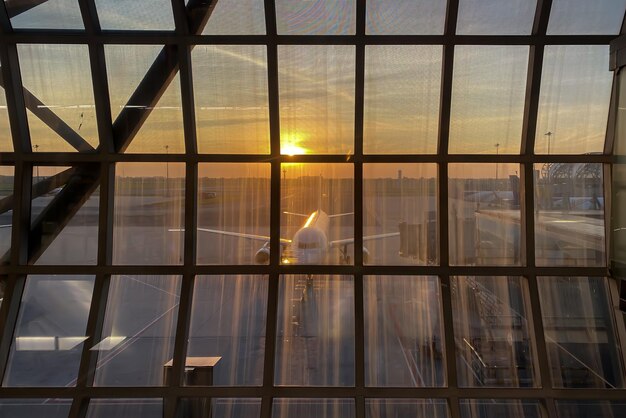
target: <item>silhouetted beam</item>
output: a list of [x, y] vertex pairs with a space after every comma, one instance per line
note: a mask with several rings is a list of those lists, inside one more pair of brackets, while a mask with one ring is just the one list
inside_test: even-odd
[[[95, 164], [76, 167], [77, 173], [71, 176], [66, 185], [33, 223], [29, 236], [29, 263], [34, 263], [54, 240], [84, 203], [100, 184], [100, 164]], [[176, 49], [169, 47], [165, 47], [155, 61], [129, 101], [135, 100], [145, 103], [156, 103], [171, 81], [178, 69]], [[116, 136], [118, 149], [125, 149], [144, 122], [151, 109], [144, 115], [136, 115], [136, 109], [124, 108], [116, 120], [113, 127], [120, 136]], [[196, 35], [201, 33], [217, 1], [208, 2], [203, 0], [190, 0], [186, 8], [190, 27]], [[156, 81], [161, 81], [163, 85], [149, 85], [147, 80]], [[7, 258], [6, 254], [0, 262]], [[163, 54], [162, 60], [158, 58]]]
[[29, 236], [28, 261], [33, 262], [38, 259], [97, 188], [99, 184], [100, 163], [82, 167], [75, 167], [74, 173], [68, 179], [66, 185], [53, 199], [33, 222]]
[[[124, 152], [130, 144], [168, 87], [178, 71], [178, 56], [176, 46], [166, 45], [161, 51], [132, 95], [123, 110], [113, 124], [113, 134], [116, 151]], [[187, 6], [187, 18], [191, 34], [200, 34], [208, 21], [217, 1], [195, 0], [190, 0]]]
[[9, 18], [12, 18], [33, 8], [49, 0], [5, 0], [5, 5]]
[[[73, 167], [46, 178], [34, 184], [32, 188], [31, 199], [34, 199], [52, 191], [53, 190], [64, 185], [72, 175], [76, 174], [76, 168]], [[0, 214], [7, 212], [13, 208], [13, 194], [0, 200]]]
[[[36, 116], [79, 152], [92, 152], [96, 150], [83, 138], [37, 98], [29, 91], [23, 87], [23, 92], [26, 109], [27, 108]], [[4, 87], [4, 83], [2, 78], [0, 75], [0, 87]]]

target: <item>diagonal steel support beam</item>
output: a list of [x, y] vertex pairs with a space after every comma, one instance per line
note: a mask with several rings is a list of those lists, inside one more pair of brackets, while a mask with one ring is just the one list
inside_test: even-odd
[[[75, 168], [70, 168], [53, 176], [44, 179], [33, 185], [31, 195], [31, 199], [34, 199], [52, 191], [53, 190], [66, 184], [72, 175], [76, 174]], [[12, 209], [14, 205], [14, 195], [10, 195], [0, 200], [0, 215]]]
[[33, 8], [48, 1], [49, 0], [5, 0], [5, 4], [6, 8], [9, 18], [12, 18]]
[[[54, 240], [100, 184], [100, 163], [74, 167], [65, 187], [56, 196], [32, 224], [29, 236], [28, 263], [34, 263]], [[120, 113], [113, 126], [116, 143], [116, 150], [124, 150], [130, 143], [150, 113], [152, 108], [158, 101], [178, 70], [178, 55], [176, 46], [165, 46], [132, 96], [129, 102], [146, 104], [146, 109], [126, 108]], [[201, 33], [217, 1], [197, 0], [190, 0], [186, 8], [189, 27], [192, 33], [197, 34]]]
[[[24, 86], [22, 88], [25, 106], [30, 111], [79, 152], [92, 152], [96, 150], [80, 135], [68, 125], [42, 102], [28, 90]], [[0, 73], [0, 87], [5, 88], [4, 79]]]
[[[165, 45], [128, 101], [125, 107], [113, 124], [113, 133], [116, 152], [124, 152], [130, 144], [168, 87], [178, 71], [178, 56], [177, 45]], [[187, 21], [189, 29], [192, 34], [200, 34], [207, 22], [217, 2], [208, 0], [190, 0], [186, 8], [187, 14]]]

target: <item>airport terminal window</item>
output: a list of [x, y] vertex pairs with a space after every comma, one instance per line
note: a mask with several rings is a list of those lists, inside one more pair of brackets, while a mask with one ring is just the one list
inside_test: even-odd
[[623, 415], [626, 396], [626, 334], [617, 285], [608, 264], [611, 182], [618, 172], [615, 152], [618, 76], [609, 70], [609, 46], [622, 30], [626, 0], [352, 0], [348, 1], [232, 0], [5, 0], [0, 3], [0, 387], [0, 418], [292, 418], [388, 418], [401, 416], [447, 418], [614, 418]]

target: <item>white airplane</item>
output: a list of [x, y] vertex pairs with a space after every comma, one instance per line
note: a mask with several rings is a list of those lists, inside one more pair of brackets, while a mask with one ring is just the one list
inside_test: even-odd
[[[330, 241], [328, 237], [330, 219], [354, 214], [348, 213], [329, 215], [318, 209], [309, 215], [287, 212], [282, 213], [306, 218], [304, 225], [295, 233], [292, 239], [280, 238], [281, 254], [281, 260], [283, 264], [328, 264], [331, 249], [339, 248], [340, 256], [340, 262], [344, 264], [350, 264], [350, 256], [346, 248], [354, 242], [354, 238], [349, 238]], [[199, 227], [198, 231], [259, 241], [265, 242], [255, 255], [255, 264], [267, 264], [270, 257], [270, 237], [266, 236], [218, 230]], [[392, 232], [378, 235], [364, 236], [363, 241], [367, 241], [399, 236], [401, 232]], [[363, 258], [366, 263], [370, 252], [363, 246]], [[171, 232], [181, 232], [185, 229], [170, 229]]]
[[8, 225], [0, 225], [0, 228], [9, 228], [13, 226], [10, 224], [6, 224]]

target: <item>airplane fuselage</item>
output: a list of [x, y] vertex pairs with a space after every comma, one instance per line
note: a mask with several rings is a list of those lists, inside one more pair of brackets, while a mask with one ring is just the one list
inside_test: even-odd
[[285, 262], [297, 264], [326, 264], [329, 251], [329, 242], [328, 238], [329, 224], [329, 217], [323, 210], [317, 210], [310, 215], [303, 226], [294, 235], [288, 251], [286, 251], [288, 257], [283, 257]]

